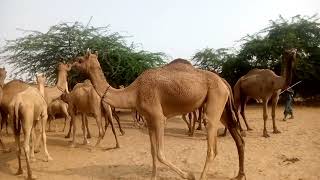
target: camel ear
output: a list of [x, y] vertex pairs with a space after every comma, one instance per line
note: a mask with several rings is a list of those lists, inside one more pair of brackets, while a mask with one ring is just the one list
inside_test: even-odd
[[95, 51], [94, 55], [95, 54], [98, 58], [98, 51]]

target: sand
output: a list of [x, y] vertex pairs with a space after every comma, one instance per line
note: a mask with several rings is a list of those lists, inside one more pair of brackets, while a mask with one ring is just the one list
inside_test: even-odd
[[[134, 127], [130, 114], [121, 113], [120, 118], [126, 134], [119, 137], [121, 148], [115, 149], [115, 141], [110, 128], [100, 147], [94, 151], [89, 150], [96, 141], [97, 131], [94, 119], [90, 119], [90, 127], [93, 137], [88, 145], [81, 145], [82, 139], [82, 131], [77, 130], [77, 148], [68, 148], [69, 140], [64, 138], [64, 134], [60, 132], [48, 132], [48, 149], [54, 160], [49, 162], [44, 162], [44, 152], [36, 154], [37, 161], [31, 164], [34, 173], [39, 180], [70, 180], [75, 179], [79, 180], [110, 179], [150, 179], [152, 168], [152, 160], [150, 152], [150, 144], [147, 130]], [[283, 107], [277, 107], [277, 124], [281, 134], [272, 134], [272, 122], [269, 115], [267, 127], [271, 137], [267, 138], [262, 137], [263, 122], [261, 106], [248, 106], [247, 111], [248, 122], [254, 130], [247, 132], [245, 152], [245, 172], [248, 180], [313, 180], [320, 179], [320, 107], [294, 107], [295, 119], [281, 122]], [[198, 180], [204, 164], [206, 153], [206, 142], [205, 131], [197, 131], [194, 137], [187, 137], [186, 132], [186, 124], [178, 116], [167, 121], [165, 132], [165, 154], [169, 160], [184, 170], [193, 172]], [[218, 137], [218, 153], [208, 173], [208, 179], [224, 180], [236, 176], [238, 169], [238, 159], [234, 142], [229, 133], [227, 137]], [[26, 175], [26, 165], [23, 157], [22, 163], [24, 170], [24, 175], [14, 176], [18, 166], [16, 155], [13, 151], [9, 153], [0, 153], [0, 180], [24, 179]], [[167, 167], [159, 163], [158, 174], [159, 179], [181, 179], [178, 175]], [[3, 137], [3, 141], [14, 150], [14, 142], [12, 134]], [[57, 120], [59, 131], [62, 127], [63, 119]]]

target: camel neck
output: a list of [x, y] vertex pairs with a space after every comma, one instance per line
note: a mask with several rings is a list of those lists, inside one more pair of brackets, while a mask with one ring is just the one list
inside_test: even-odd
[[44, 98], [45, 93], [44, 92], [44, 84], [40, 83], [38, 83], [38, 88], [40, 92], [40, 93]]
[[114, 107], [127, 109], [131, 109], [135, 108], [136, 104], [136, 96], [135, 92], [136, 88], [134, 86], [130, 85], [129, 87], [122, 89], [116, 89], [110, 86], [105, 77], [100, 67], [95, 69], [96, 70], [90, 71], [89, 75], [93, 85], [99, 96], [104, 98], [103, 100], [107, 102], [110, 105]]
[[64, 91], [67, 86], [67, 72], [62, 70], [60, 70], [58, 74], [58, 78], [57, 80], [56, 87], [60, 90]]

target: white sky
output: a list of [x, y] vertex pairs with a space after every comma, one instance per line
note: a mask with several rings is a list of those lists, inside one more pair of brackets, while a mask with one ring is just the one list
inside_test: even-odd
[[62, 22], [71, 22], [78, 21], [87, 23], [92, 15], [93, 17], [91, 24], [94, 26], [102, 26], [111, 25], [111, 31], [119, 32], [123, 35], [129, 35], [133, 37], [127, 39], [128, 43], [133, 42], [141, 44], [143, 49], [154, 52], [164, 52], [172, 58], [190, 58], [196, 51], [207, 47], [214, 48], [231, 47], [235, 45], [237, 40], [248, 34], [255, 33], [268, 25], [269, 21], [277, 19], [280, 14], [287, 19], [298, 14], [310, 16], [320, 12], [320, 0], [244, 0], [240, 1], [232, 0], [157, 0], [89, 0], [84, 1], [80, 0], [0, 0], [0, 46], [3, 46], [5, 39], [14, 39], [22, 35], [16, 28], [32, 30], [47, 31], [49, 26]]

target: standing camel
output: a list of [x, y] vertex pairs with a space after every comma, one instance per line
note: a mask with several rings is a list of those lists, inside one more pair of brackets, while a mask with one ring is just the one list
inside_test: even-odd
[[[89, 136], [91, 136], [89, 130], [87, 120], [86, 118], [87, 114], [92, 114], [96, 121], [98, 126], [99, 136], [98, 140], [95, 146], [98, 146], [104, 134], [104, 130], [102, 128], [102, 123], [101, 119], [102, 117], [103, 109], [101, 109], [101, 98], [91, 84], [90, 80], [83, 83], [78, 83], [69, 94], [66, 95], [66, 99], [69, 105], [69, 112], [71, 116], [72, 122], [67, 136], [65, 137], [70, 137], [71, 129], [71, 125], [73, 126], [73, 138], [72, 142], [71, 147], [75, 147], [76, 143], [75, 142], [76, 127], [77, 122], [76, 120], [77, 114], [82, 114], [82, 128], [84, 137], [83, 144], [88, 144], [87, 136], [87, 132]], [[118, 120], [120, 131], [122, 131], [120, 124]], [[111, 113], [108, 117], [113, 115]], [[106, 119], [106, 125], [108, 120]]]
[[[7, 73], [5, 69], [6, 68], [0, 68], [0, 103], [3, 96], [3, 92], [2, 90], [4, 83], [4, 81], [6, 77], [6, 73]], [[10, 150], [11, 149], [7, 149], [1, 138], [1, 129], [0, 131], [0, 145], [3, 151], [5, 152], [9, 152]], [[3, 121], [2, 121], [3, 119], [2, 118], [0, 119], [1, 123], [1, 128], [2, 130], [2, 125]]]
[[[49, 104], [54, 100], [58, 98], [62, 95], [64, 91], [67, 91], [67, 72], [71, 70], [71, 66], [68, 64], [59, 63], [58, 66], [58, 73], [57, 82], [55, 86], [53, 87], [45, 87], [44, 90], [44, 96], [47, 103], [48, 104]], [[13, 97], [14, 96], [18, 93], [23, 91], [29, 87], [31, 86], [27, 83], [20, 80], [12, 80], [4, 85], [3, 88], [3, 96], [0, 107], [1, 109], [1, 115], [4, 121], [7, 121], [8, 107], [9, 104]]]
[[[70, 119], [70, 116], [68, 112], [68, 104], [62, 100], [61, 99], [57, 99], [53, 101], [48, 105], [48, 122], [49, 126], [48, 131], [52, 131], [51, 126], [51, 121], [54, 121], [57, 114], [62, 114], [64, 116], [65, 120], [63, 129], [60, 131], [64, 132], [66, 125], [68, 119]], [[56, 131], [56, 127], [55, 125], [55, 129]]]
[[174, 61], [177, 63], [170, 63], [162, 67], [144, 71], [134, 82], [124, 89], [116, 89], [110, 86], [106, 80], [99, 63], [97, 54], [92, 54], [89, 50], [84, 56], [77, 57], [73, 66], [89, 75], [95, 89], [102, 98], [102, 104], [105, 109], [108, 109], [109, 104], [114, 107], [128, 109], [136, 109], [146, 119], [149, 131], [153, 164], [152, 179], [156, 179], [157, 169], [157, 160], [166, 165], [180, 175], [183, 179], [195, 179], [193, 173], [183, 171], [167, 159], [164, 154], [164, 124], [167, 118], [177, 115], [183, 114], [194, 111], [206, 103], [204, 117], [207, 123], [207, 158], [201, 175], [201, 179], [206, 179], [206, 175], [210, 165], [217, 154], [217, 129], [219, 120], [228, 128], [237, 146], [239, 158], [239, 171], [235, 179], [245, 179], [244, 166], [244, 142], [241, 136], [237, 130], [237, 121], [235, 117], [230, 96], [230, 92], [225, 84], [220, 77], [211, 72], [197, 69], [187, 63], [188, 61], [180, 59]]
[[282, 59], [282, 69], [281, 76], [276, 75], [274, 72], [268, 69], [254, 69], [250, 71], [245, 75], [240, 78], [237, 82], [234, 87], [234, 91], [235, 103], [237, 114], [241, 107], [241, 115], [243, 118], [248, 130], [252, 130], [249, 126], [246, 119], [245, 112], [246, 103], [248, 100], [248, 98], [262, 99], [263, 103], [263, 118], [264, 122], [263, 137], [269, 137], [266, 128], [266, 122], [268, 118], [267, 108], [268, 102], [271, 98], [272, 104], [272, 115], [273, 129], [273, 133], [280, 133], [276, 126], [275, 119], [275, 110], [278, 102], [279, 96], [281, 89], [286, 89], [290, 85], [292, 78], [292, 71], [296, 57], [297, 49], [291, 49], [289, 50], [285, 50]]
[[[19, 165], [18, 170], [16, 174], [18, 175], [23, 173], [21, 165], [21, 160], [20, 156], [21, 152], [20, 137], [20, 131], [22, 126], [24, 134], [24, 142], [23, 146], [26, 159], [28, 175], [28, 179], [34, 179], [30, 166], [30, 158], [34, 160], [34, 142], [36, 139], [33, 132], [38, 123], [40, 123], [41, 130], [44, 150], [46, 155], [47, 161], [52, 159], [47, 150], [45, 129], [47, 118], [47, 105], [44, 98], [44, 85], [45, 79], [43, 75], [37, 75], [37, 80], [39, 89], [32, 87], [30, 87], [23, 91], [15, 95], [9, 105], [9, 122], [11, 123], [15, 138], [17, 149], [17, 156]], [[30, 152], [30, 138], [32, 132], [32, 147]]]

